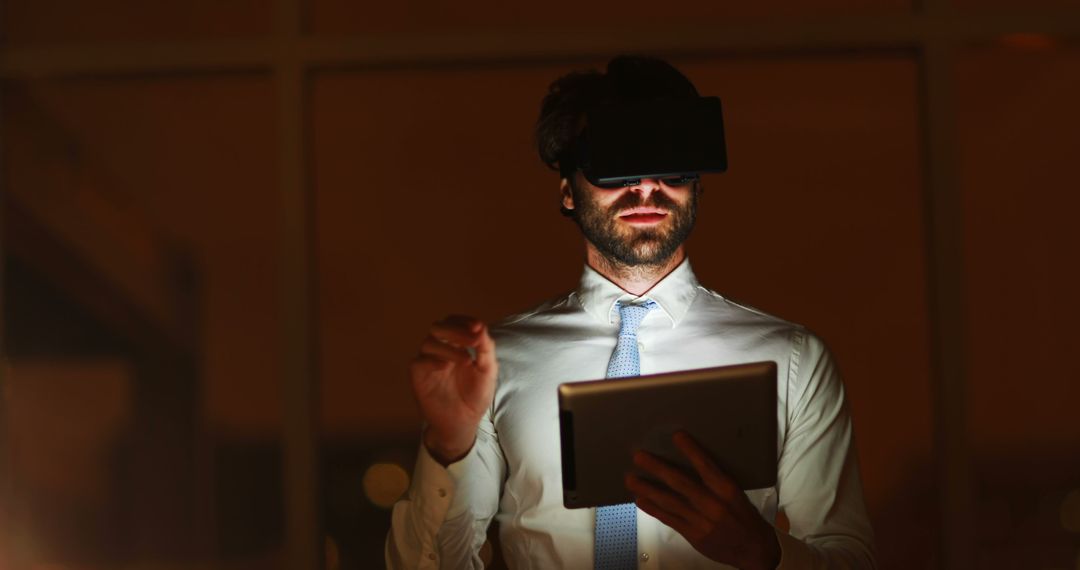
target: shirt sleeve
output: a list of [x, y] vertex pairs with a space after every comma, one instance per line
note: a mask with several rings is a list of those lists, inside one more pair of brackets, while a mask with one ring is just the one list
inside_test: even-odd
[[487, 528], [496, 513], [505, 472], [504, 459], [490, 417], [486, 417], [479, 426], [475, 443], [464, 458], [446, 467], [437, 462], [421, 443], [409, 493], [393, 506], [391, 528], [386, 542], [385, 557], [388, 569], [434, 569], [441, 568], [464, 569], [485, 567], [478, 553], [486, 539]]
[[788, 386], [787, 432], [778, 466], [779, 508], [783, 510], [790, 522], [790, 532], [776, 531], [782, 552], [779, 570], [842, 569], [874, 569], [873, 533], [867, 516], [854, 448], [851, 421], [838, 372], [828, 351], [820, 340], [804, 331], [795, 334]]

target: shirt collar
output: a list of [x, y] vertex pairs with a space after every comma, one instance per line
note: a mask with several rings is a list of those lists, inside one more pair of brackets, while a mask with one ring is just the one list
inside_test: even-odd
[[616, 302], [624, 302], [637, 303], [650, 299], [656, 302], [674, 327], [683, 319], [698, 291], [698, 282], [692, 270], [688, 258], [684, 261], [644, 294], [640, 296], [630, 294], [592, 268], [586, 265], [576, 294], [584, 310], [599, 321], [611, 324], [617, 323]]

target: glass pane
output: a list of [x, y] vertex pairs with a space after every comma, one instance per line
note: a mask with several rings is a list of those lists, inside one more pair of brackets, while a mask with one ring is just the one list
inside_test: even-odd
[[282, 543], [279, 367], [272, 355], [278, 353], [277, 234], [273, 82], [254, 76], [204, 78], [59, 81], [9, 85], [4, 94], [4, 227], [5, 430], [11, 458], [10, 547], [18, 568], [207, 567], [278, 568]]
[[101, 0], [93, 2], [74, 0], [11, 0], [0, 6], [0, 27], [6, 44], [13, 46], [52, 44], [76, 44], [86, 42], [162, 41], [207, 38], [220, 39], [268, 35], [272, 28], [272, 3], [256, 0], [231, 0], [224, 2], [213, 0], [179, 0], [146, 2], [137, 0]]
[[[379, 565], [389, 514], [352, 487], [370, 465], [399, 462], [408, 472], [416, 448], [419, 424], [407, 383], [406, 367], [431, 321], [449, 312], [466, 312], [494, 321], [576, 286], [582, 263], [581, 238], [575, 225], [558, 214], [558, 177], [540, 163], [531, 144], [531, 128], [548, 83], [567, 68], [539, 66], [329, 72], [314, 79], [313, 112], [324, 449], [341, 478], [338, 495], [328, 488], [327, 513], [356, 512], [339, 542], [358, 568]], [[867, 497], [878, 532], [883, 569], [923, 566], [934, 547], [936, 510], [932, 476], [931, 417], [915, 66], [907, 59], [816, 59], [677, 61], [703, 92], [723, 97], [732, 169], [726, 174], [708, 178], [698, 227], [690, 245], [691, 258], [701, 281], [721, 292], [813, 328], [829, 342], [844, 371], [855, 420]]]
[[1074, 404], [1080, 400], [1080, 373], [1069, 361], [1080, 341], [1076, 323], [1080, 318], [1080, 280], [1076, 260], [1080, 245], [1074, 215], [1080, 208], [1076, 179], [1076, 149], [1080, 147], [1080, 49], [1054, 50], [979, 49], [965, 52], [958, 62], [958, 114], [965, 221], [969, 347], [969, 421], [976, 459], [979, 568], [1072, 567], [1080, 560], [1080, 428]]

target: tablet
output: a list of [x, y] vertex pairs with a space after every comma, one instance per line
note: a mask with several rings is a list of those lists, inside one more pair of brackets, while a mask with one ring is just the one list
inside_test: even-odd
[[591, 507], [632, 502], [632, 495], [625, 489], [624, 474], [633, 471], [632, 454], [639, 449], [650, 452], [684, 468], [691, 476], [696, 476], [691, 464], [672, 443], [671, 438], [677, 430], [685, 430], [709, 451], [717, 464], [745, 490], [775, 486], [777, 466], [777, 412], [776, 401], [777, 367], [774, 362], [756, 362], [746, 364], [662, 374], [559, 384], [560, 424], [563, 496], [566, 508]]

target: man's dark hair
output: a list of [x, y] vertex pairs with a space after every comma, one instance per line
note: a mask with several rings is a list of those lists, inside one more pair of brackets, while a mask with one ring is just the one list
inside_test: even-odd
[[692, 83], [680, 72], [667, 62], [657, 59], [640, 56], [617, 56], [609, 62], [604, 73], [594, 70], [573, 72], [556, 79], [551, 85], [541, 104], [540, 114], [535, 127], [535, 138], [540, 159], [551, 169], [559, 171], [559, 162], [584, 125], [585, 114], [591, 110], [606, 106], [662, 99], [696, 98], [699, 94]]

